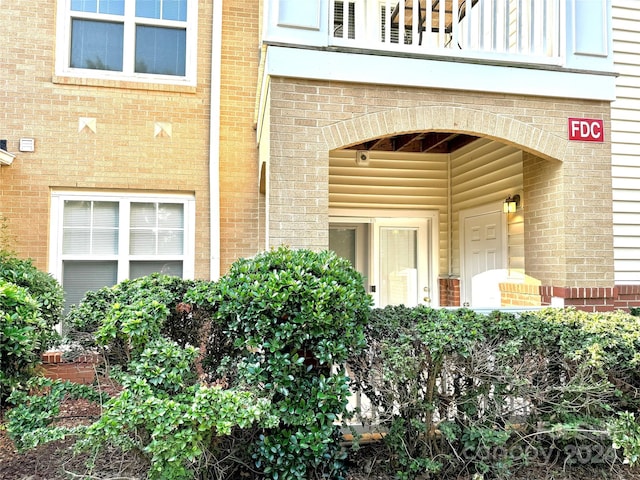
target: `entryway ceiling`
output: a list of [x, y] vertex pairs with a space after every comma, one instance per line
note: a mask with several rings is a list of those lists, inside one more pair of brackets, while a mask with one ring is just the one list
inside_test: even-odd
[[343, 150], [359, 150], [382, 151], [425, 153], [451, 153], [478, 139], [478, 137], [462, 134], [454, 133], [432, 132], [420, 132], [416, 133], [404, 134], [384, 137], [343, 148]]

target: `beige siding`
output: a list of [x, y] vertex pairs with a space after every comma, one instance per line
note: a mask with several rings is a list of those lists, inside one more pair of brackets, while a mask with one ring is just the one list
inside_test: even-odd
[[[333, 151], [330, 156], [329, 182], [330, 208], [366, 209], [391, 209], [436, 210], [440, 211], [439, 228], [440, 274], [460, 274], [458, 212], [463, 209], [502, 201], [509, 195], [522, 192], [522, 156], [520, 150], [488, 139], [481, 139], [450, 155], [379, 152], [371, 152], [368, 166], [357, 166], [354, 151]], [[508, 227], [509, 257], [509, 268], [524, 269], [524, 241], [522, 215], [511, 215], [512, 222]], [[452, 196], [453, 217], [451, 226], [448, 217], [450, 191]], [[452, 266], [450, 270], [448, 254], [453, 251]]]
[[612, 171], [613, 193], [614, 261], [616, 283], [638, 283], [640, 279], [640, 3], [636, 0], [613, 0], [613, 22], [614, 60], [618, 74], [616, 92], [617, 99], [612, 105]]
[[368, 166], [358, 166], [355, 161], [356, 151], [331, 151], [329, 174], [329, 200], [330, 208], [369, 209], [439, 210], [439, 229], [440, 273], [444, 274], [447, 270], [448, 232], [447, 217], [448, 187], [448, 155], [438, 154], [425, 154], [390, 152], [371, 152]]
[[[502, 201], [508, 196], [519, 192], [523, 198], [523, 205], [526, 200], [522, 192], [522, 154], [520, 150], [488, 139], [481, 139], [452, 154], [451, 163], [452, 205], [452, 249], [453, 253], [452, 274], [460, 275], [460, 240], [459, 211]], [[524, 270], [524, 233], [522, 215], [509, 215], [510, 223], [508, 227], [508, 268]]]

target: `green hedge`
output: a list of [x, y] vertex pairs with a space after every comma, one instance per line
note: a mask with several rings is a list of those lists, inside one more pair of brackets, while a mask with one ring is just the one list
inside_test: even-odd
[[[224, 389], [220, 383], [199, 382], [197, 373], [201, 328], [205, 320], [193, 313], [188, 305], [182, 303], [183, 294], [198, 282], [154, 274], [87, 295], [84, 302], [71, 313], [76, 328], [83, 328], [91, 339], [90, 346], [101, 349], [105, 356], [112, 359], [110, 374], [124, 389], [112, 398], [105, 398], [90, 387], [35, 377], [29, 381], [29, 392], [15, 391], [10, 398], [15, 407], [8, 412], [8, 432], [20, 450], [25, 450], [43, 443], [71, 436], [77, 438], [76, 448], [83, 452], [89, 462], [101, 451], [114, 447], [137, 456], [148, 465], [148, 477], [152, 479], [192, 479], [211, 471], [210, 478], [229, 478], [237, 464], [226, 460], [229, 443], [224, 439], [254, 425], [267, 429], [278, 421], [271, 413], [269, 401], [246, 389]], [[100, 404], [101, 417], [92, 424], [75, 427], [56, 427], [61, 402], [68, 398], [82, 398]]]
[[[613, 465], [625, 461], [635, 465], [640, 453], [640, 425], [636, 417], [640, 406], [640, 318], [623, 313], [589, 314], [573, 310], [549, 309], [517, 315], [498, 312], [483, 316], [467, 309], [452, 310], [399, 306], [373, 310], [361, 277], [349, 264], [332, 253], [280, 248], [234, 263], [228, 274], [216, 282], [195, 282], [156, 274], [91, 293], [70, 313], [68, 321], [111, 359], [112, 373], [126, 389], [110, 400], [99, 399], [89, 388], [35, 379], [30, 383], [34, 396], [17, 390], [12, 398], [17, 406], [9, 413], [9, 432], [22, 449], [71, 434], [80, 437], [79, 447], [96, 451], [110, 445], [135, 452], [148, 461], [150, 478], [234, 478], [238, 476], [279, 479], [344, 478], [347, 452], [341, 446], [341, 433], [337, 420], [348, 418], [347, 403], [351, 388], [361, 390], [371, 402], [376, 416], [370, 418], [385, 438], [377, 454], [397, 479], [448, 478], [469, 474], [508, 479], [524, 467], [538, 463]], [[28, 333], [44, 324], [37, 303], [26, 290], [6, 282], [0, 290], [6, 325], [19, 325]], [[60, 402], [68, 396], [102, 402], [102, 417], [92, 425], [65, 430], [54, 426]], [[196, 347], [205, 344], [203, 356]], [[345, 365], [353, 372], [349, 379]]]
[[27, 378], [33, 373], [33, 368], [40, 363], [40, 354], [59, 339], [55, 326], [60, 322], [63, 303], [63, 290], [56, 280], [48, 274], [37, 269], [30, 260], [21, 259], [8, 252], [0, 250], [0, 404], [3, 403], [12, 390], [22, 387]]
[[611, 464], [621, 460], [636, 461], [640, 447], [639, 424], [633, 419], [640, 404], [640, 319], [624, 313], [592, 314], [573, 310], [549, 309], [517, 315], [495, 312], [486, 316], [466, 309], [453, 310], [398, 306], [374, 310], [366, 330], [368, 351], [348, 361], [355, 374], [355, 382], [371, 401], [378, 415], [377, 426], [383, 433], [391, 468], [398, 478], [415, 478], [427, 472], [443, 478], [466, 471], [506, 478], [523, 466], [538, 462]]
[[[234, 263], [229, 272], [214, 285], [193, 290], [189, 296], [192, 302], [213, 312], [211, 335], [204, 363], [213, 376], [223, 376], [234, 386], [260, 386], [258, 394], [270, 401], [273, 414], [278, 416], [279, 422], [275, 428], [261, 430], [250, 447], [249, 454], [256, 469], [268, 478], [287, 480], [306, 478], [343, 478], [345, 455], [340, 446], [341, 433], [334, 421], [345, 414], [349, 393], [349, 380], [342, 366], [350, 356], [356, 354], [365, 347], [364, 329], [369, 317], [371, 300], [365, 291], [362, 277], [347, 261], [328, 251], [316, 252], [281, 247]], [[336, 371], [331, 375], [332, 365]]]
[[126, 366], [131, 360], [133, 352], [142, 350], [148, 341], [161, 335], [175, 342], [182, 347], [190, 345], [199, 347], [202, 339], [202, 329], [207, 321], [206, 312], [202, 311], [198, 314], [192, 311], [192, 307], [184, 302], [184, 297], [189, 290], [202, 282], [193, 280], [186, 280], [179, 277], [155, 273], [147, 276], [121, 282], [113, 286], [87, 292], [80, 304], [73, 306], [64, 321], [68, 339], [81, 347], [81, 351], [88, 349], [99, 349], [110, 365]]

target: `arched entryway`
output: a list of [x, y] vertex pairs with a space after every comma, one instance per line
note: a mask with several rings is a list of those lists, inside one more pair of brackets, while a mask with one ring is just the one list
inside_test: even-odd
[[[329, 246], [329, 227], [336, 209], [349, 209], [354, 216], [361, 210], [407, 211], [406, 205], [392, 202], [375, 187], [390, 189], [382, 181], [369, 185], [370, 197], [381, 201], [361, 202], [366, 193], [353, 194], [348, 202], [350, 186], [364, 185], [363, 179], [370, 174], [383, 179], [391, 161], [415, 161], [415, 165], [442, 164], [413, 177], [407, 176], [395, 187], [407, 193], [415, 180], [430, 180], [434, 205], [418, 200], [418, 209], [437, 211], [437, 247], [438, 295], [433, 304], [456, 304], [455, 278], [464, 275], [460, 239], [465, 227], [459, 223], [465, 211], [485, 206], [488, 212], [499, 210], [507, 195], [520, 194], [519, 231], [514, 233], [511, 222], [505, 226], [507, 235], [516, 235], [505, 245], [509, 256], [520, 263], [522, 278], [538, 281], [530, 293], [547, 303], [550, 299], [540, 297], [544, 289], [553, 296], [556, 288], [613, 287], [613, 265], [610, 211], [602, 207], [611, 203], [609, 143], [585, 148], [567, 141], [566, 119], [587, 108], [598, 111], [589, 114], [607, 116], [608, 105], [587, 105], [573, 100], [562, 103], [547, 99], [436, 90], [395, 88], [371, 85], [348, 85], [277, 78], [271, 81], [267, 141], [269, 155], [264, 155], [268, 245], [282, 244], [319, 249]], [[455, 150], [440, 153], [396, 150], [379, 151], [370, 147], [397, 139], [418, 141], [433, 135], [443, 138], [472, 140]], [[351, 162], [353, 173], [334, 174], [343, 161]], [[491, 154], [502, 160], [499, 169], [492, 166]], [[514, 297], [529, 294], [524, 290], [512, 292]], [[419, 157], [445, 155], [448, 159]], [[366, 154], [364, 159], [356, 157], [360, 150]], [[297, 96], [310, 100], [296, 103]], [[591, 271], [577, 266], [590, 264]], [[387, 167], [374, 164], [387, 161]]]

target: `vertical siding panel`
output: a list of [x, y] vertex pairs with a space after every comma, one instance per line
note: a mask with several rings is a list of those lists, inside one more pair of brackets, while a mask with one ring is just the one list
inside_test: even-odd
[[640, 3], [635, 1], [613, 0], [613, 40], [615, 69], [618, 74], [616, 82], [616, 100], [612, 105], [612, 130], [611, 134], [612, 146], [613, 218], [614, 244], [614, 266], [616, 283], [638, 283], [640, 279], [640, 262], [637, 255], [637, 247], [640, 243], [640, 220], [628, 213], [640, 212], [640, 152], [638, 148], [640, 141]]

